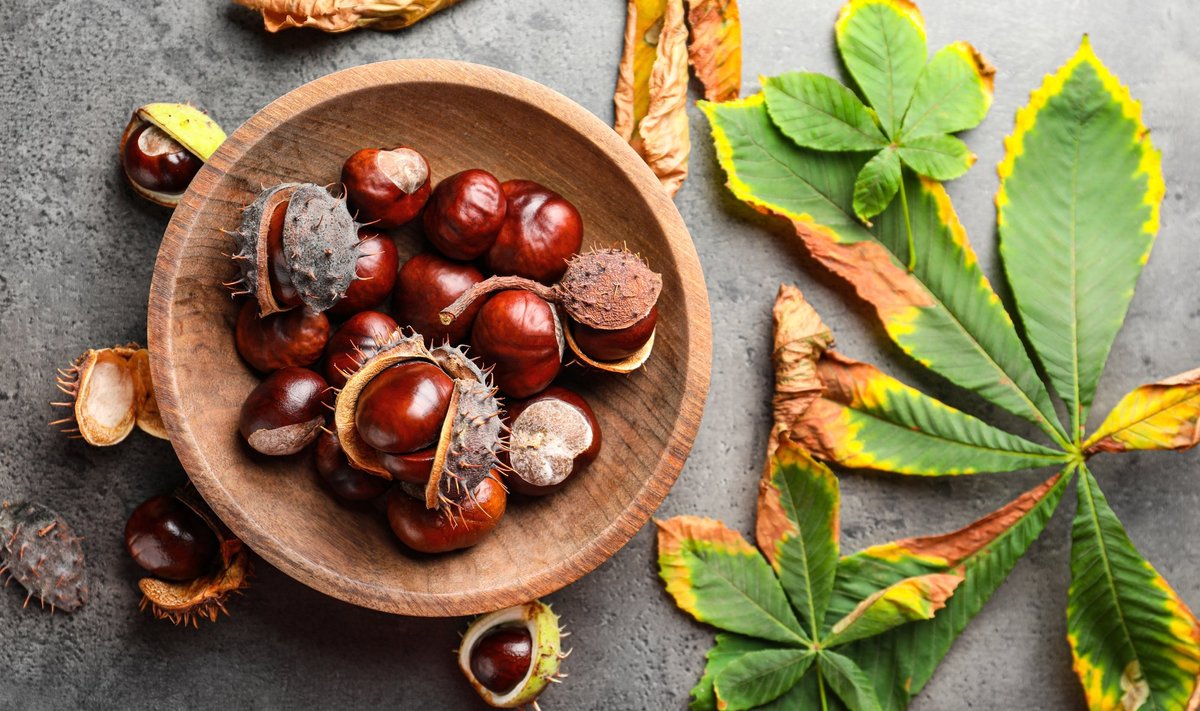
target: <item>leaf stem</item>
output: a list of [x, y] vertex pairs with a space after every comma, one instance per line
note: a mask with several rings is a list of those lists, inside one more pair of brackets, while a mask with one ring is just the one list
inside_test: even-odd
[[906, 192], [904, 174], [902, 165], [901, 170], [901, 178], [899, 190], [899, 197], [901, 202], [907, 235], [908, 259], [907, 269], [910, 273], [914, 271], [916, 266], [916, 261], [915, 244]]
[[828, 705], [823, 677], [823, 675], [818, 667], [817, 672], [818, 685], [822, 711], [828, 711]]

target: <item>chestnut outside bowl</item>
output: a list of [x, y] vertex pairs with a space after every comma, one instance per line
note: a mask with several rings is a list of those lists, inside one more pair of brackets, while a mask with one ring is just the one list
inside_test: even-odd
[[[694, 246], [676, 208], [645, 164], [606, 124], [574, 102], [537, 83], [497, 69], [443, 60], [400, 60], [350, 68], [313, 81], [275, 100], [232, 134], [195, 178], [168, 225], [155, 268], [149, 304], [149, 346], [158, 401], [176, 452], [199, 492], [234, 533], [266, 560], [308, 586], [357, 605], [405, 615], [457, 616], [497, 609], [548, 594], [582, 577], [615, 553], [647, 522], [678, 476], [698, 429], [709, 380], [711, 337], [707, 294]], [[585, 247], [626, 243], [664, 277], [655, 347], [648, 364], [630, 376], [602, 373], [574, 379], [595, 410], [605, 437], [600, 458], [565, 488], [541, 500], [510, 499], [508, 513], [492, 535], [473, 549], [435, 557], [410, 554], [395, 540], [379, 510], [340, 506], [318, 486], [310, 451], [286, 458], [258, 457], [239, 439], [237, 424], [241, 403], [260, 379], [235, 352], [234, 327], [238, 307], [222, 283], [235, 279], [231, 240], [224, 232], [238, 225], [241, 210], [263, 187], [291, 180], [336, 184], [343, 161], [359, 148], [411, 144], [429, 158], [435, 181], [466, 168], [482, 167], [505, 179], [528, 178], [544, 183], [573, 201], [585, 220]], [[400, 235], [397, 244], [411, 253], [414, 235]]]

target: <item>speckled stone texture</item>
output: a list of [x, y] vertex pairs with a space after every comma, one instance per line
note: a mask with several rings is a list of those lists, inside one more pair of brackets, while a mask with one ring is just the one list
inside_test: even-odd
[[[169, 444], [135, 433], [123, 446], [95, 450], [50, 430], [53, 371], [87, 347], [144, 339], [146, 299], [157, 245], [169, 214], [135, 197], [119, 176], [115, 144], [132, 108], [153, 100], [189, 100], [207, 108], [230, 131], [279, 94], [334, 70], [393, 57], [448, 57], [494, 65], [544, 82], [609, 121], [625, 6], [618, 0], [468, 0], [406, 32], [333, 35], [303, 32], [266, 35], [253, 15], [222, 0], [47, 2], [4, 0], [0, 21], [0, 240], [0, 498], [35, 497], [61, 512], [86, 539], [93, 598], [75, 617], [19, 609], [23, 594], [0, 590], [0, 707], [5, 709], [182, 707], [480, 709], [449, 654], [465, 622], [398, 618], [355, 608], [315, 593], [263, 564], [249, 594], [230, 605], [234, 617], [197, 631], [173, 628], [136, 611], [135, 568], [122, 549], [122, 523], [137, 503], [184, 480]], [[1083, 32], [1090, 32], [1097, 51], [1146, 104], [1146, 121], [1164, 155], [1168, 192], [1161, 235], [1099, 388], [1093, 425], [1129, 388], [1200, 364], [1200, 253], [1196, 238], [1200, 140], [1192, 104], [1200, 92], [1200, 3], [1123, 0], [965, 2], [922, 0], [933, 48], [961, 38], [975, 43], [998, 67], [996, 105], [983, 125], [966, 138], [981, 160], [949, 189], [990, 277], [998, 281], [992, 199], [1003, 138], [1032, 87], [1072, 54]], [[784, 226], [753, 214], [725, 192], [701, 112], [691, 107], [694, 149], [690, 177], [677, 199], [706, 269], [714, 326], [713, 382], [707, 412], [692, 457], [659, 515], [704, 513], [751, 532], [755, 489], [768, 420], [770, 305], [780, 281], [797, 282], [836, 331], [842, 350], [985, 414], [994, 414], [903, 361], [862, 305], [808, 261]], [[683, 709], [713, 633], [674, 610], [655, 575], [653, 536], [649, 527], [599, 570], [550, 598], [573, 630], [569, 680], [543, 697], [546, 710]], [[913, 709], [1080, 709], [1083, 699], [1070, 668], [1065, 621], [1072, 495], [1044, 534], [954, 648]], [[1192, 605], [1200, 605], [1200, 455], [1142, 454], [1096, 461], [1098, 479], [1141, 550]], [[999, 505], [1045, 476], [1045, 471], [952, 480], [903, 480], [843, 476], [844, 549], [851, 550], [896, 537], [952, 529]], [[752, 92], [759, 76], [794, 69], [837, 72], [831, 29], [840, 0], [744, 0], [746, 89]]]

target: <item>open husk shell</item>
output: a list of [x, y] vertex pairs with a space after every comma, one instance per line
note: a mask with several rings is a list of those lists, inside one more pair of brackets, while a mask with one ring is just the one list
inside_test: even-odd
[[[135, 111], [119, 142], [119, 151], [123, 153], [126, 144], [134, 132], [146, 123], [153, 124], [195, 156], [206, 162], [226, 139], [226, 134], [220, 126], [201, 110], [188, 104], [161, 102], [144, 105]], [[183, 193], [164, 193], [151, 190], [130, 180], [130, 184], [139, 195], [162, 206], [174, 208], [178, 203]]]
[[70, 415], [50, 423], [61, 427], [72, 437], [82, 439], [94, 446], [111, 446], [124, 440], [136, 426], [149, 434], [164, 439], [168, 438], [158, 407], [150, 374], [148, 351], [134, 342], [123, 346], [101, 349], [88, 349], [67, 368], [58, 371], [57, 387], [69, 396], [68, 400], [51, 404], [72, 409]]

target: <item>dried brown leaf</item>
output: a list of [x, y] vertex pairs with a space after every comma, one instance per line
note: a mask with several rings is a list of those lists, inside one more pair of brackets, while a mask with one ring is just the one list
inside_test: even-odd
[[629, 0], [624, 49], [614, 96], [615, 112], [614, 128], [643, 158], [671, 195], [675, 194], [686, 177], [690, 142], [686, 109], [688, 79], [687, 30], [684, 20], [683, 0]]
[[460, 0], [233, 0], [238, 4], [262, 13], [265, 28], [270, 32], [297, 27], [309, 27], [332, 33], [339, 33], [363, 27], [379, 30], [391, 30], [405, 28], [441, 10], [456, 4]]
[[691, 36], [688, 48], [690, 61], [697, 77], [705, 87], [705, 98], [710, 101], [721, 102], [735, 99], [740, 95], [742, 66], [742, 37], [740, 15], [737, 0], [688, 0], [688, 20], [691, 30]]
[[773, 310], [774, 320], [774, 340], [773, 361], [775, 373], [775, 390], [773, 398], [774, 428], [768, 446], [768, 458], [774, 455], [780, 433], [794, 430], [802, 420], [812, 403], [820, 397], [824, 387], [817, 371], [817, 363], [824, 353], [834, 345], [833, 334], [796, 286], [784, 284], [780, 287]]

